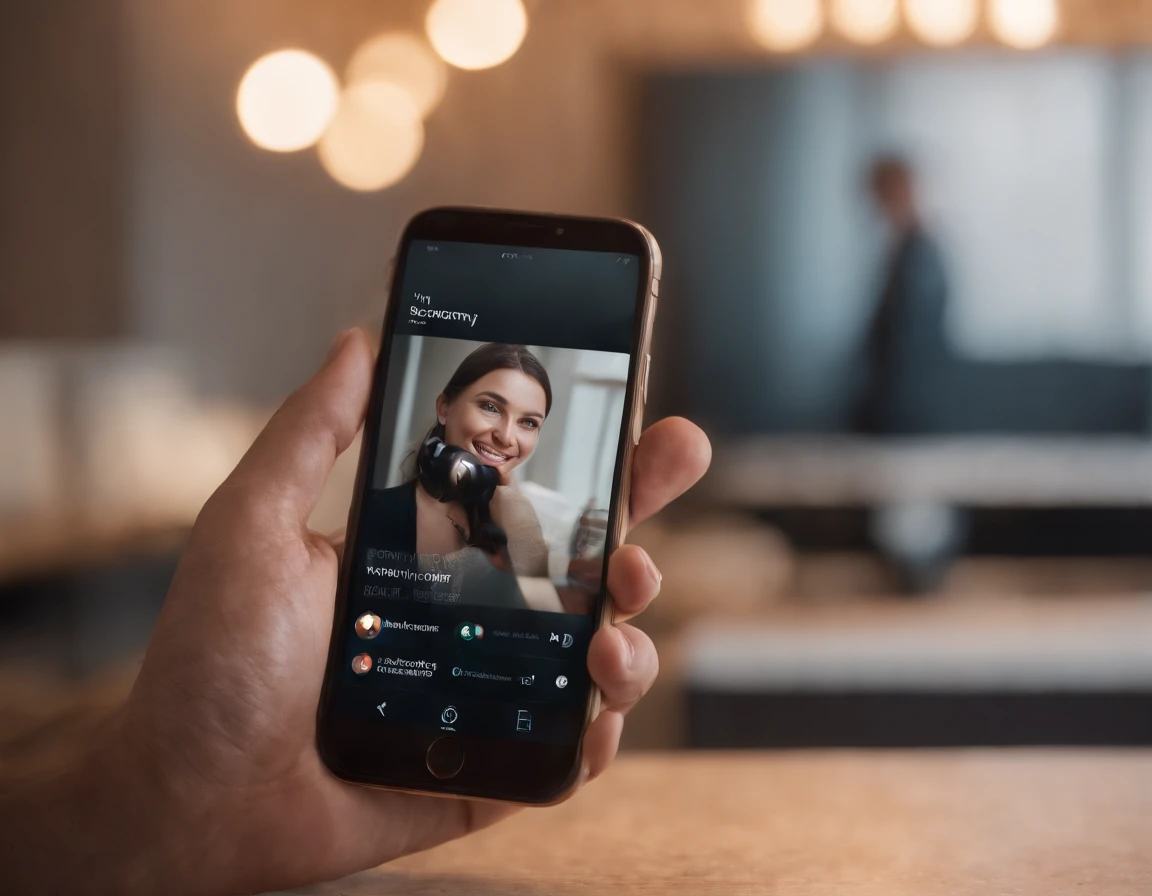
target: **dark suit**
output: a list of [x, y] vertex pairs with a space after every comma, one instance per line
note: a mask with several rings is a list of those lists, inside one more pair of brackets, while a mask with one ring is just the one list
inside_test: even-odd
[[856, 415], [856, 425], [867, 432], [884, 433], [916, 432], [931, 429], [934, 403], [940, 400], [940, 375], [947, 362], [948, 350], [944, 331], [948, 291], [945, 271], [936, 244], [922, 229], [914, 228], [907, 233], [890, 257], [882, 290], [865, 337], [864, 351], [866, 368], [861, 400]]

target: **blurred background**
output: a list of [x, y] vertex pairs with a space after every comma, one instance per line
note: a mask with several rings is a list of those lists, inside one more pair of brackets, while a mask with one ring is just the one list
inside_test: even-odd
[[[355, 323], [378, 326], [389, 259], [405, 219], [430, 204], [465, 204], [632, 217], [652, 228], [665, 251], [650, 411], [694, 417], [712, 436], [717, 461], [701, 488], [634, 534], [664, 569], [664, 595], [642, 622], [662, 649], [662, 679], [627, 728], [627, 746], [655, 748], [1152, 744], [1152, 0], [328, 0], [64, 0], [50, 4], [16, 0], [0, 6], [0, 761], [44, 761], [124, 696], [195, 513], [278, 403], [318, 363], [335, 331]], [[313, 522], [327, 531], [343, 524], [353, 471], [345, 458]]]

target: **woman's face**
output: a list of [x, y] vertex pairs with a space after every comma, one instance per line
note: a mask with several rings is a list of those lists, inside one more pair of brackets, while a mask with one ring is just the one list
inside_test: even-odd
[[535, 447], [545, 414], [546, 396], [543, 388], [537, 380], [518, 370], [495, 370], [480, 378], [449, 402], [441, 395], [437, 403], [438, 421], [445, 426], [445, 442], [469, 450], [485, 464], [494, 467], [504, 476], [530, 456]]

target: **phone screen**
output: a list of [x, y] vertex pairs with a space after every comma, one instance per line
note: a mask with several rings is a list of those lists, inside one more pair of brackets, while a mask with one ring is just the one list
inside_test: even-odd
[[358, 515], [343, 582], [346, 595], [331, 658], [329, 714], [386, 729], [569, 745], [579, 741], [591, 692], [585, 657], [604, 599], [605, 548], [616, 516], [622, 453], [630, 437], [628, 396], [645, 263], [638, 254], [412, 238], [403, 248], [366, 434]]

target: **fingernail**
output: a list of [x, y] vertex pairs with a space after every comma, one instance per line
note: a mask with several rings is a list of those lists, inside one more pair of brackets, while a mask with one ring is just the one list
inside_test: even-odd
[[662, 583], [662, 575], [658, 568], [655, 566], [654, 562], [645, 550], [644, 555], [646, 560], [648, 575], [655, 583], [658, 589]]
[[334, 338], [330, 346], [324, 362], [326, 364], [330, 363], [339, 353], [343, 345], [346, 341], [350, 332], [349, 330], [343, 330]]

